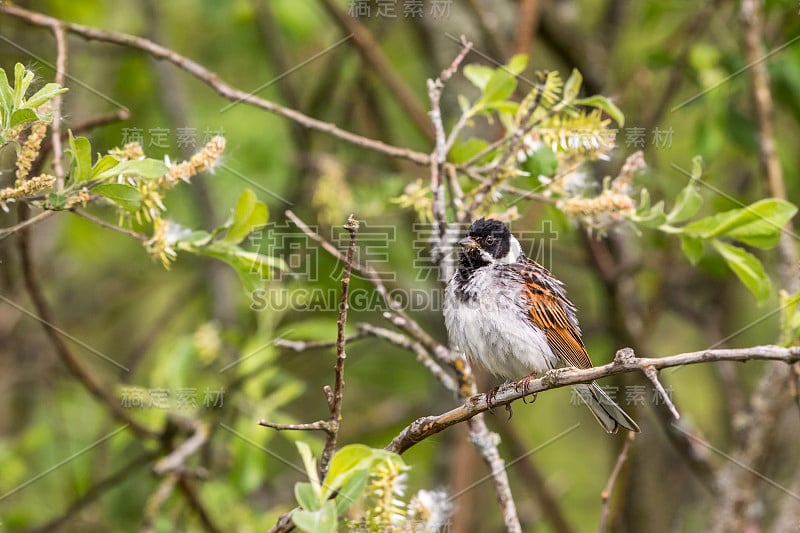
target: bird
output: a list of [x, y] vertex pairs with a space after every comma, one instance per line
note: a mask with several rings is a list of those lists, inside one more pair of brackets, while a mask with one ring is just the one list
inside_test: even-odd
[[[460, 248], [457, 266], [446, 287], [443, 310], [446, 328], [452, 345], [462, 351], [471, 363], [481, 366], [496, 376], [516, 380], [526, 377], [532, 379], [550, 370], [565, 367], [585, 369], [593, 366], [583, 342], [574, 304], [568, 298], [563, 283], [545, 268], [524, 254], [520, 244], [503, 222], [490, 218], [480, 218], [471, 224], [465, 237], [458, 242]], [[641, 431], [635, 421], [594, 382], [574, 385], [575, 391], [604, 429], [613, 434], [621, 428], [636, 432]]]

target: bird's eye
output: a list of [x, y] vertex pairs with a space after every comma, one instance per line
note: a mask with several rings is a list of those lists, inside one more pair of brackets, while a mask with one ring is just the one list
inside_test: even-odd
[[486, 245], [492, 245], [494, 242], [494, 237], [490, 235], [485, 238], [485, 241]]

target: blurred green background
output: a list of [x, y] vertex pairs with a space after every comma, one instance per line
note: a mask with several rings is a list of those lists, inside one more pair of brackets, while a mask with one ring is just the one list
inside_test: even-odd
[[[148, 257], [139, 242], [64, 213], [32, 228], [39, 279], [59, 327], [82, 342], [71, 347], [121, 402], [138, 388], [170, 390], [171, 408], [128, 407], [146, 426], [161, 429], [169, 411], [209, 423], [213, 435], [191, 464], [204, 471], [196, 490], [219, 531], [265, 531], [294, 504], [293, 484], [304, 478], [293, 440], [304, 439], [321, 451], [321, 436], [278, 432], [257, 426], [258, 419], [298, 423], [328, 416], [322, 386], [333, 382], [334, 350], [295, 351], [274, 346], [274, 338], [335, 341], [336, 309], [257, 309], [230, 267], [183, 253], [169, 271]], [[590, 167], [594, 182], [616, 172], [626, 156], [641, 148], [651, 168], [640, 184], [656, 198], [672, 200], [685, 183], [692, 156], [704, 156], [706, 215], [770, 195], [758, 170], [757, 135], [752, 110], [737, 2], [589, 1], [539, 2], [536, 27], [527, 42], [519, 36], [520, 3], [508, 0], [456, 0], [435, 17], [427, 0], [423, 17], [405, 17], [403, 1], [395, 2], [396, 17], [381, 15], [373, 1], [370, 16], [349, 17], [350, 2], [330, 2], [342, 15], [369, 31], [394, 74], [423, 112], [429, 108], [425, 84], [453, 60], [462, 33], [476, 44], [466, 63], [505, 63], [515, 51], [529, 53], [528, 77], [536, 70], [583, 71], [587, 93], [611, 96], [627, 118], [613, 160]], [[439, 294], [436, 279], [418, 280], [416, 214], [391, 201], [419, 178], [427, 182], [429, 169], [355, 146], [242, 103], [233, 105], [187, 73], [136, 50], [70, 36], [63, 128], [126, 107], [129, 118], [84, 133], [100, 153], [126, 142], [139, 131], [147, 156], [180, 160], [196, 151], [178, 131], [198, 142], [220, 132], [228, 139], [221, 167], [171, 191], [166, 199], [171, 218], [191, 227], [210, 229], [224, 221], [242, 190], [251, 187], [269, 207], [272, 235], [291, 234], [289, 240], [255, 243], [268, 253], [295, 260], [298, 273], [312, 262], [317, 275], [282, 275], [264, 285], [268, 291], [300, 294], [311, 289], [337, 292], [342, 265], [299, 235], [283, 214], [289, 208], [330, 238], [351, 211], [370, 228], [390, 228], [387, 245], [362, 243], [359, 251], [381, 272], [395, 274], [388, 287]], [[432, 141], [350, 39], [312, 58], [350, 33], [320, 0], [82, 1], [44, 1], [18, 4], [72, 22], [150, 38], [209, 68], [229, 84], [364, 136], [430, 153]], [[145, 456], [158, 450], [127, 430], [86, 449], [121, 426], [62, 367], [39, 323], [13, 306], [0, 304], [0, 496], [0, 530], [33, 530], [64, 514], [98, 482], [122, 470], [121, 480], [59, 526], [66, 531], [132, 531], [140, 528], [145, 506], [160, 483]], [[641, 325], [628, 326], [589, 256], [584, 233], [552, 206], [523, 200], [513, 230], [536, 233], [549, 220], [558, 237], [546, 241], [552, 271], [564, 281], [578, 309], [587, 347], [596, 365], [609, 362], [618, 348], [632, 344], [642, 357], [705, 349], [724, 338], [723, 347], [775, 343], [778, 334], [777, 295], [760, 307], [717, 257], [692, 267], [680, 253], [679, 243], [655, 232], [613, 231], [612, 240], [629, 254], [618, 259], [623, 287], [640, 306]], [[487, 421], [499, 435], [524, 531], [596, 531], [601, 511], [600, 495], [624, 438], [604, 435], [583, 407], [571, 405], [569, 389], [541, 393], [533, 407], [516, 403], [511, 421], [501, 409]], [[714, 496], [669, 441], [648, 383], [631, 374], [606, 382], [642, 428], [616, 488], [614, 522], [617, 531], [704, 531]], [[410, 354], [373, 338], [349, 344], [341, 441], [383, 447], [414, 418], [451, 409], [455, 401]], [[459, 425], [422, 442], [403, 456], [411, 467], [409, 489], [447, 487], [458, 496], [452, 531], [501, 531], [502, 523], [486, 468]], [[735, 415], [765, 367], [762, 363], [692, 366], [663, 374], [688, 428], [697, 427], [714, 447], [728, 451], [747, 430], [736, 426]], [[800, 46], [791, 44], [768, 58], [779, 152], [790, 200], [800, 198], [797, 151], [800, 116]], [[54, 77], [55, 45], [50, 32], [1, 15], [0, 65], [7, 70], [20, 61], [46, 82]], [[768, 0], [765, 7], [765, 48], [772, 51], [800, 34], [797, 2]], [[13, 238], [0, 240], [0, 289], [4, 297], [30, 310]], [[162, 506], [154, 525], [157, 531], [201, 530], [205, 526], [177, 493]], [[797, 476], [798, 448], [787, 445], [769, 461], [771, 479], [788, 487]], [[475, 90], [457, 73], [441, 99], [446, 126], [458, 119], [458, 93], [474, 96]], [[446, 340], [440, 308], [425, 307], [411, 312], [437, 339]], [[800, 436], [796, 411], [780, 427], [776, 442], [793, 443]], [[786, 494], [764, 483], [765, 515], [778, 513]], [[355, 307], [349, 321], [384, 324], [378, 309]], [[568, 527], [556, 525], [541, 499], [544, 491], [554, 497]], [[13, 175], [13, 149], [0, 153], [1, 185]], [[635, 405], [624, 394], [632, 385], [646, 386], [645, 405]], [[195, 390], [196, 406], [175, 406], [178, 389]], [[130, 369], [127, 373], [94, 356], [88, 345]], [[372, 295], [371, 284], [356, 277], [351, 290]], [[492, 141], [500, 130], [496, 123], [477, 133]], [[707, 449], [699, 450], [714, 465], [727, 460]], [[15, 224], [14, 211], [0, 215], [1, 227]], [[221, 394], [220, 405], [205, 405], [206, 394]], [[774, 252], [759, 254], [772, 271]], [[482, 375], [483, 390], [496, 383]], [[500, 199], [498, 212], [515, 198]]]

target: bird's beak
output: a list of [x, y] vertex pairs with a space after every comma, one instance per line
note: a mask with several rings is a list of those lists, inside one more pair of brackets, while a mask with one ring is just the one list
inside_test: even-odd
[[471, 237], [467, 237], [457, 242], [465, 251], [475, 250], [479, 248], [478, 243]]

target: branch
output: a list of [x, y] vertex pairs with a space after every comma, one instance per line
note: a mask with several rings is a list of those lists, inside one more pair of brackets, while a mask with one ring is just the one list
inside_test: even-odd
[[168, 61], [192, 75], [209, 86], [224, 98], [235, 103], [245, 103], [291, 120], [309, 129], [323, 132], [355, 145], [386, 154], [390, 156], [408, 160], [420, 165], [429, 165], [429, 155], [406, 148], [400, 148], [341, 129], [334, 124], [318, 120], [300, 112], [235, 88], [220, 79], [218, 75], [196, 62], [150, 40], [129, 34], [110, 32], [87, 26], [63, 21], [18, 7], [4, 4], [0, 8], [0, 12], [10, 15], [36, 26], [51, 27], [55, 24], [61, 24], [65, 30], [89, 40], [95, 40], [139, 49], [148, 53], [156, 58]]
[[[540, 392], [573, 384], [586, 383], [609, 376], [636, 371], [645, 372], [649, 366], [657, 370], [673, 367], [707, 362], [722, 361], [774, 360], [789, 363], [800, 361], [800, 347], [787, 348], [768, 345], [737, 349], [707, 350], [680, 354], [661, 358], [637, 358], [629, 348], [619, 350], [614, 361], [605, 365], [586, 369], [566, 368], [548, 371], [543, 377], [531, 380], [524, 378], [517, 382], [501, 386], [492, 400], [492, 407], [508, 404], [525, 396]], [[486, 393], [471, 397], [463, 404], [442, 414], [419, 418], [407, 427], [385, 447], [388, 451], [402, 453], [421, 441], [453, 425], [467, 420], [489, 409]]]
[[615, 465], [610, 475], [607, 483], [601, 494], [602, 508], [600, 526], [600, 533], [604, 533], [607, 529], [610, 506], [610, 498], [612, 491], [623, 465], [627, 459], [627, 455], [631, 444], [635, 439], [636, 433], [629, 431], [625, 442], [619, 454]]
[[74, 207], [70, 212], [80, 217], [92, 222], [98, 226], [118, 232], [143, 242], [146, 242], [149, 238], [148, 236], [116, 225], [108, 222], [85, 211]]
[[[331, 342], [325, 341], [299, 341], [284, 339], [277, 339], [273, 342], [274, 346], [289, 349], [298, 352], [320, 349], [326, 349], [336, 347], [336, 341]], [[349, 336], [346, 340], [348, 343], [363, 339], [368, 336], [364, 333], [357, 333], [359, 334]]]
[[10, 235], [27, 227], [37, 223], [55, 214], [55, 211], [43, 211], [35, 216], [22, 220], [16, 225], [0, 229], [0, 240], [1, 240]]
[[[451, 132], [450, 140], [447, 139], [444, 129], [440, 105], [441, 95], [445, 84], [453, 75], [473, 46], [462, 34], [461, 39], [461, 50], [449, 66], [434, 80], [428, 80], [427, 84], [429, 98], [431, 102], [431, 110], [429, 114], [435, 131], [435, 147], [430, 159], [431, 174], [430, 183], [432, 194], [432, 205], [433, 217], [436, 223], [437, 230], [434, 248], [436, 256], [441, 256], [444, 252], [447, 228], [445, 208], [445, 186], [441, 176], [443, 171], [442, 167], [450, 147], [455, 140], [460, 130], [466, 122], [467, 113], [462, 111], [461, 118]], [[448, 279], [450, 273], [445, 271], [441, 279]], [[440, 266], [444, 263], [436, 257], [436, 261]]]
[[339, 307], [339, 314], [337, 322], [337, 342], [336, 347], [337, 355], [335, 367], [335, 377], [333, 394], [329, 395], [330, 419], [331, 430], [328, 434], [322, 454], [320, 462], [321, 478], [325, 478], [330, 461], [335, 451], [341, 415], [344, 385], [344, 365], [346, 357], [346, 342], [345, 329], [348, 312], [348, 296], [351, 270], [355, 251], [356, 240], [359, 227], [359, 223], [351, 213], [343, 227], [350, 233], [350, 239], [346, 255], [341, 284], [341, 293]]
[[[58, 94], [52, 101], [53, 111], [53, 118], [51, 126], [51, 131], [53, 154], [53, 166], [56, 179], [56, 187], [59, 192], [63, 189], [65, 176], [61, 160], [62, 156], [61, 133], [61, 113], [62, 95]], [[61, 22], [50, 25], [56, 41], [57, 51], [55, 83], [64, 86], [64, 81], [66, 68], [67, 52], [65, 33]]]

